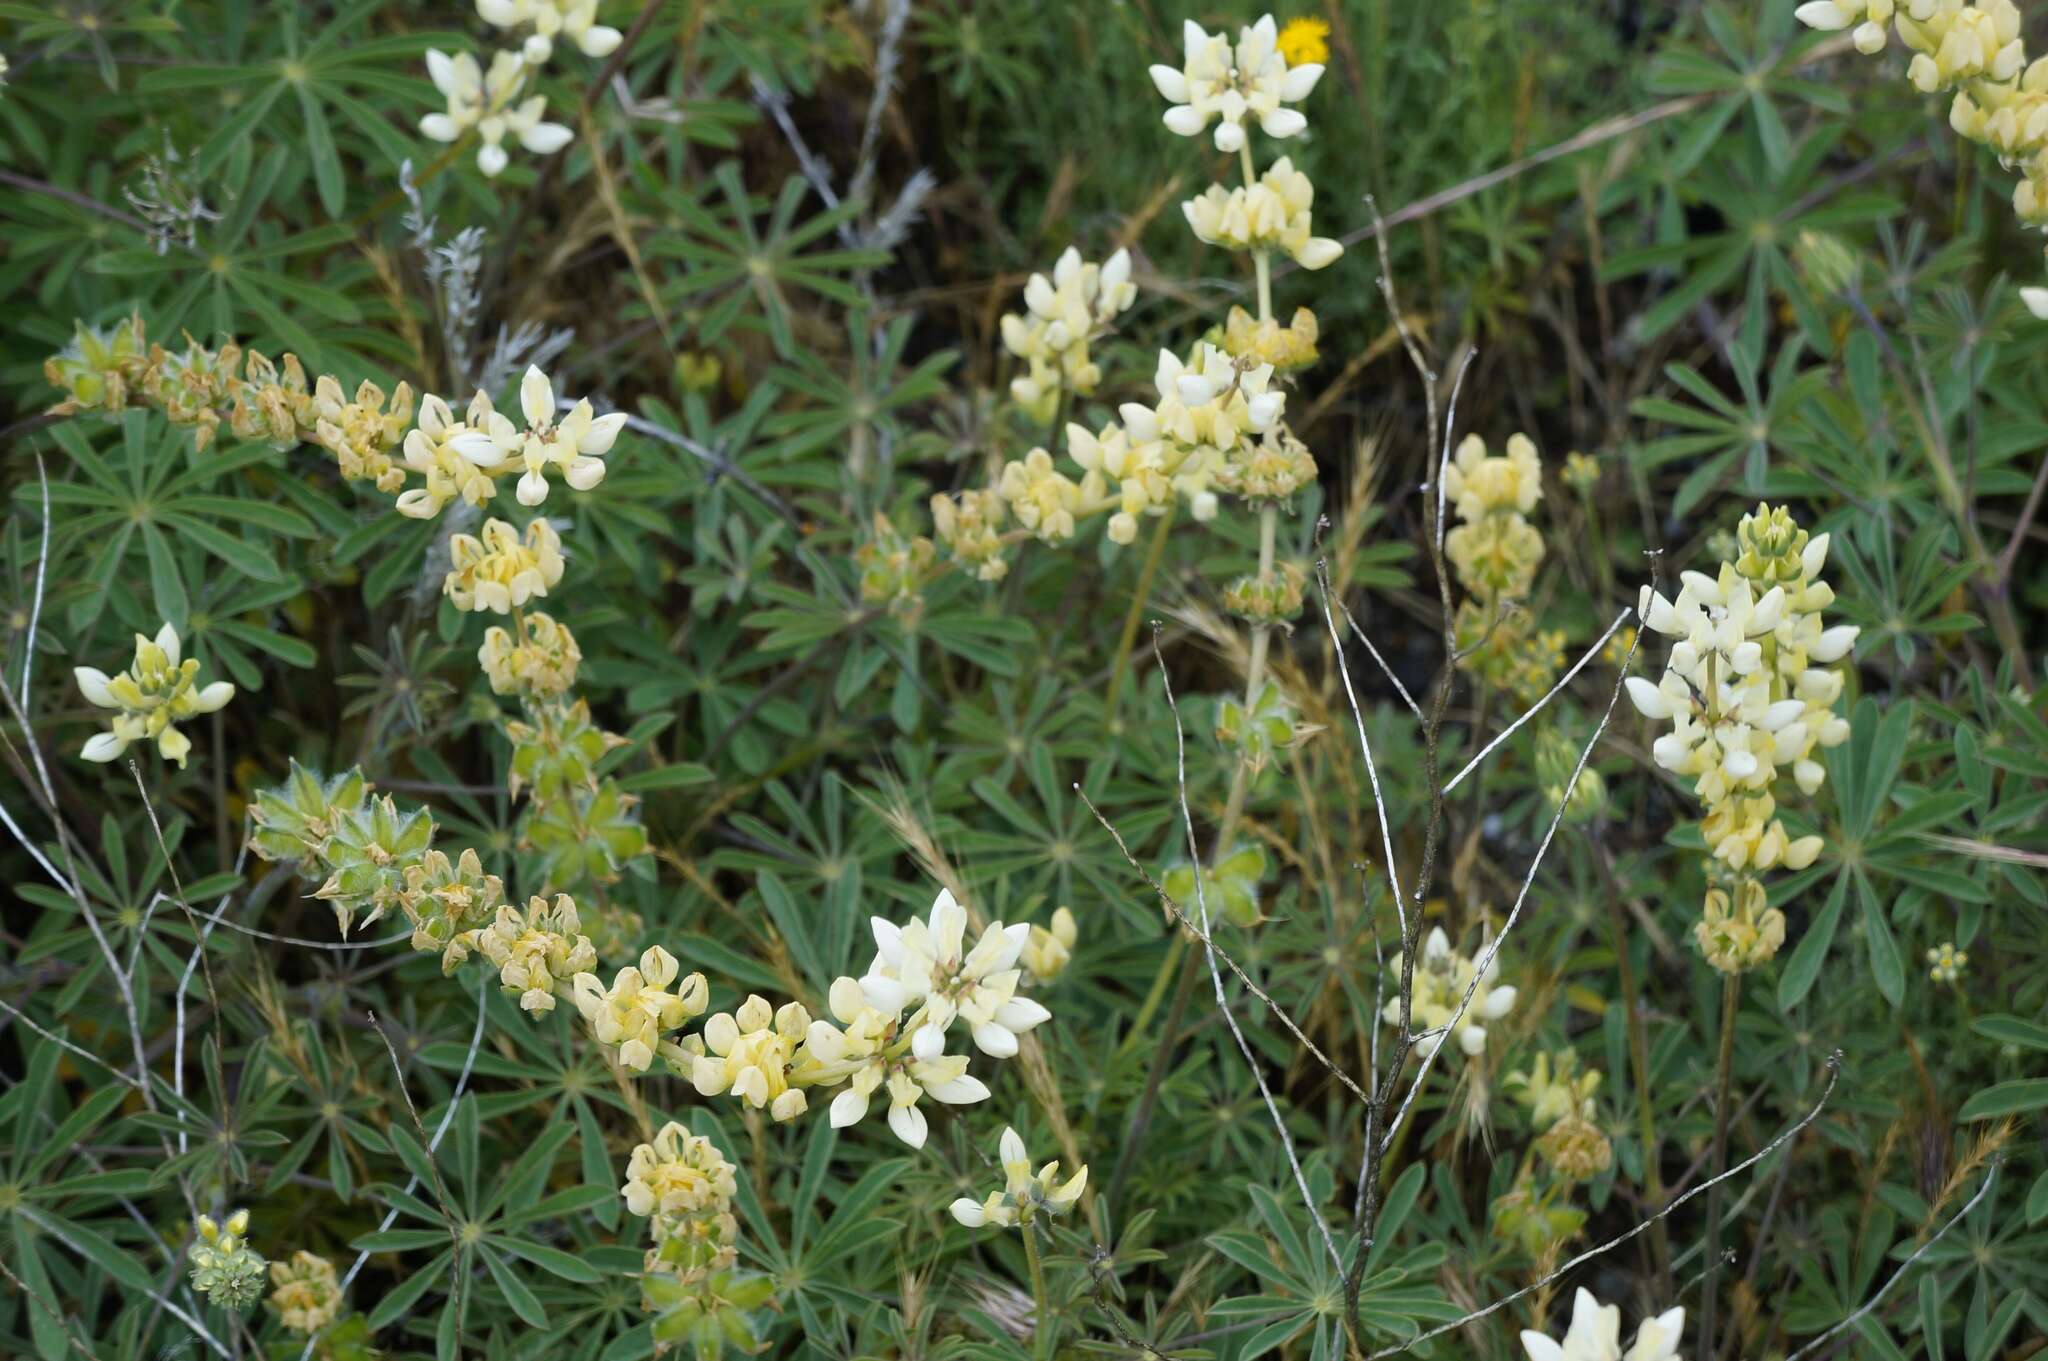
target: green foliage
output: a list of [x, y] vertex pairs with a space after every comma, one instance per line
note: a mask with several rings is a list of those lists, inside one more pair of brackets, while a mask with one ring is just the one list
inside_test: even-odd
[[[1177, 206], [1236, 160], [1166, 131], [1146, 66], [1180, 61], [1183, 18], [1234, 30], [1256, 14], [1206, 5], [601, 1], [620, 48], [590, 57], [564, 36], [527, 86], [571, 140], [485, 175], [476, 141], [429, 142], [426, 54], [519, 45], [466, 4], [1, 3], [0, 617], [6, 958], [0, 965], [0, 1355], [583, 1358], [734, 1354], [1020, 1358], [1039, 1353], [1324, 1358], [1412, 1343], [1420, 1358], [1516, 1357], [1524, 1326], [1559, 1335], [1578, 1284], [1640, 1317], [1715, 1297], [1724, 1355], [1783, 1357], [1854, 1316], [1842, 1354], [1993, 1361], [2048, 1333], [2048, 877], [2048, 558], [2041, 518], [2048, 332], [2015, 294], [2041, 260], [2010, 220], [2011, 175], [1878, 60], [1797, 27], [1789, 0], [1698, 7], [1336, 0], [1309, 134], [1282, 147], [1316, 183], [1316, 227], [1350, 247], [1327, 271], [1273, 270], [1280, 315], [1313, 304], [1319, 359], [1275, 380], [1318, 476], [1287, 503], [1141, 518], [1136, 542], [1019, 543], [993, 583], [931, 551], [932, 497], [991, 486], [1006, 463], [1156, 399], [1153, 368], [1257, 296], [1249, 263], [1190, 239]], [[942, 882], [987, 919], [1031, 926], [1027, 987], [1053, 1012], [979, 1105], [937, 1106], [915, 1152], [873, 1115], [848, 1129], [700, 1096], [683, 1067], [631, 1073], [594, 1041], [564, 979], [553, 1011], [525, 1012], [458, 942], [504, 903], [573, 892], [602, 961], [599, 986], [655, 945], [709, 977], [713, 1012], [759, 993], [827, 1018], [834, 980], [869, 968], [870, 922], [922, 915]], [[1766, 880], [1785, 946], [1731, 990], [1693, 945], [1703, 897], [1729, 877], [1703, 850], [1692, 786], [1651, 757], [1660, 730], [1616, 698], [1626, 637], [1565, 676], [1642, 587], [1733, 558], [1737, 518], [1766, 498], [1829, 539], [1830, 618], [1859, 626], [1821, 792], [1777, 811], [1820, 855]], [[493, 509], [411, 520], [327, 444], [196, 433], [133, 377], [189, 336], [391, 391], [516, 414], [525, 366], [630, 417], [590, 491], [555, 483], [544, 506], [568, 563], [541, 603], [581, 647], [573, 694], [494, 690], [476, 661], [484, 625], [440, 598], [450, 545]], [[1542, 571], [1493, 628], [1562, 648], [1537, 713], [1446, 657], [1433, 492], [1445, 429], [1542, 450]], [[1103, 380], [1045, 421], [1014, 402], [999, 319], [1068, 245], [1092, 262], [1129, 247], [1140, 299], [1091, 343]], [[670, 1119], [709, 1139], [734, 1166], [738, 1257], [691, 1282], [647, 1268], [648, 1227], [620, 1198], [630, 1157]], [[1392, 1076], [1404, 928], [1475, 960], [1493, 939], [1514, 1004], [1437, 1053], [1369, 1188], [1364, 1090], [1408, 1093], [1420, 1056]], [[235, 702], [186, 721], [190, 761], [77, 759], [102, 722], [71, 668], [114, 669], [165, 622]], [[337, 1316], [303, 1337], [268, 1306], [238, 1316], [190, 1287], [196, 1217], [246, 1206], [254, 1251], [323, 1254], [348, 1278]], [[962, 1229], [946, 1207], [988, 1193], [1006, 1124], [1039, 1156], [1090, 1164], [1082, 1209], [1035, 1235]], [[1575, 1179], [1506, 1099], [1510, 1075], [1557, 1051], [1602, 1075], [1586, 1118], [1613, 1157]], [[1644, 1221], [1767, 1144], [1812, 1111], [1840, 1053], [1835, 1093], [1793, 1140], [1581, 1268], [1471, 1325], [1422, 1339]], [[1307, 583], [1300, 615], [1265, 632], [1223, 606], [1275, 553]], [[1041, 940], [1062, 905], [1080, 922], [1070, 959]], [[1656, 678], [1671, 641], [1645, 632], [1631, 671]], [[1388, 217], [1389, 309], [1365, 195]], [[1952, 982], [1928, 972], [1943, 945], [1968, 957]], [[1705, 1270], [1710, 1222], [1737, 1265]]]

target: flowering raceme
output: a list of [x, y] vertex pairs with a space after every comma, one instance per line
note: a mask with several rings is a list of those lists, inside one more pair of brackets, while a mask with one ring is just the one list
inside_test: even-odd
[[[1449, 1031], [1464, 1054], [1475, 1057], [1486, 1049], [1486, 1030], [1480, 1022], [1505, 1017], [1516, 1002], [1517, 989], [1495, 984], [1500, 970], [1497, 953], [1480, 975], [1473, 958], [1454, 951], [1442, 927], [1432, 927], [1414, 971], [1410, 1021], [1419, 1028], [1414, 1041], [1416, 1051], [1425, 1059], [1434, 1054], [1446, 1038], [1445, 1031], [1457, 1017], [1455, 1028]], [[1400, 998], [1389, 999], [1382, 1014], [1387, 1023], [1400, 1024], [1401, 1016]], [[1469, 1005], [1464, 1005], [1467, 989], [1473, 990]]]
[[113, 762], [135, 741], [152, 740], [164, 758], [184, 767], [192, 741], [174, 725], [187, 719], [219, 710], [233, 698], [236, 688], [225, 680], [198, 687], [199, 661], [180, 657], [180, 640], [171, 623], [164, 623], [154, 639], [135, 634], [135, 657], [129, 669], [113, 677], [92, 667], [75, 667], [74, 677], [85, 698], [95, 706], [116, 711], [108, 731], [94, 735], [79, 753], [88, 761]]
[[1285, 105], [1302, 101], [1311, 93], [1325, 68], [1313, 62], [1290, 66], [1278, 49], [1278, 29], [1270, 13], [1242, 30], [1234, 47], [1224, 34], [1210, 34], [1191, 19], [1184, 23], [1181, 66], [1153, 65], [1149, 73], [1159, 93], [1172, 105], [1164, 117], [1167, 128], [1179, 135], [1192, 138], [1216, 121], [1214, 141], [1218, 150], [1234, 154], [1246, 145], [1245, 119], [1254, 117], [1263, 133], [1280, 140], [1296, 136], [1307, 127], [1305, 116]]
[[1710, 888], [1695, 936], [1713, 966], [1734, 975], [1773, 958], [1786, 936], [1783, 915], [1770, 908], [1754, 873], [1780, 866], [1796, 870], [1812, 864], [1825, 844], [1817, 834], [1793, 839], [1775, 814], [1784, 774], [1802, 795], [1815, 795], [1826, 777], [1817, 752], [1848, 740], [1850, 724], [1832, 710], [1845, 682], [1840, 663], [1859, 636], [1855, 625], [1826, 626], [1821, 613], [1833, 600], [1833, 590], [1820, 578], [1829, 547], [1828, 535], [1809, 536], [1784, 509], [1760, 505], [1738, 525], [1736, 558], [1723, 562], [1717, 576], [1685, 571], [1676, 601], [1645, 587], [1637, 611], [1648, 628], [1675, 639], [1664, 676], [1657, 682], [1632, 676], [1627, 683], [1632, 702], [1648, 718], [1673, 724], [1651, 747], [1657, 765], [1689, 780], [1704, 807], [1701, 834], [1721, 873], [1734, 875], [1732, 888]]
[[1024, 290], [1025, 313], [1004, 314], [1000, 330], [1006, 349], [1027, 362], [1028, 370], [1011, 383], [1011, 395], [1037, 423], [1051, 421], [1063, 389], [1084, 396], [1092, 393], [1102, 377], [1099, 366], [1090, 358], [1090, 343], [1136, 300], [1136, 287], [1130, 280], [1131, 260], [1128, 250], [1120, 249], [1100, 265], [1084, 262], [1077, 248], [1069, 247], [1056, 261], [1051, 277], [1034, 272]]

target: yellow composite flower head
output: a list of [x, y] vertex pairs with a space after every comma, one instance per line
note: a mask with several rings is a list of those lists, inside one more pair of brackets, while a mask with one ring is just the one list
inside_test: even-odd
[[578, 973], [574, 979], [574, 994], [577, 1005], [600, 1043], [617, 1048], [621, 1066], [641, 1072], [648, 1070], [657, 1051], [674, 1055], [683, 1067], [684, 1050], [664, 1043], [664, 1036], [703, 1014], [708, 1003], [708, 984], [702, 973], [691, 973], [674, 989], [680, 970], [677, 960], [664, 949], [655, 945], [641, 955], [638, 966], [621, 968], [609, 989], [591, 972]]
[[1329, 23], [1321, 18], [1306, 16], [1299, 16], [1288, 21], [1279, 31], [1276, 45], [1284, 60], [1292, 67], [1328, 62], [1329, 53], [1328, 39], [1332, 30]]
[[450, 538], [451, 568], [444, 581], [444, 591], [459, 610], [508, 613], [545, 594], [561, 580], [564, 563], [559, 535], [544, 517], [530, 521], [523, 536], [508, 523], [497, 518], [486, 521], [477, 537], [459, 533]]
[[180, 639], [172, 625], [166, 621], [153, 639], [135, 634], [135, 656], [128, 670], [112, 677], [94, 667], [75, 667], [74, 677], [85, 698], [95, 706], [115, 711], [107, 731], [93, 736], [80, 751], [83, 758], [95, 762], [113, 762], [135, 741], [153, 740], [163, 758], [184, 767], [192, 741], [174, 725], [201, 714], [218, 711], [234, 697], [236, 687], [224, 681], [198, 686], [198, 660], [181, 657]]
[[1005, 1179], [1004, 1187], [980, 1202], [964, 1197], [954, 1200], [949, 1209], [957, 1221], [968, 1227], [1027, 1227], [1040, 1213], [1053, 1216], [1065, 1214], [1077, 1203], [1087, 1183], [1088, 1169], [1084, 1164], [1065, 1183], [1058, 1180], [1060, 1165], [1056, 1159], [1045, 1164], [1034, 1174], [1022, 1139], [1011, 1127], [1005, 1127], [999, 1140], [999, 1152]]
[[1234, 46], [1224, 34], [1210, 34], [1192, 20], [1184, 21], [1181, 65], [1156, 64], [1148, 70], [1155, 87], [1171, 106], [1163, 117], [1167, 128], [1179, 135], [1193, 138], [1215, 121], [1214, 144], [1219, 151], [1234, 154], [1246, 145], [1246, 120], [1254, 120], [1266, 135], [1280, 140], [1296, 136], [1308, 126], [1305, 116], [1287, 105], [1302, 102], [1313, 90], [1325, 68], [1315, 61], [1291, 65], [1278, 48], [1278, 27], [1270, 13], [1242, 29]]

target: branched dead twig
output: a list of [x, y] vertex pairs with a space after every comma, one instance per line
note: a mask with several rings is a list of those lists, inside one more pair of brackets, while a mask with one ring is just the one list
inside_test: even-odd
[[[1372, 1352], [1368, 1361], [1404, 1353], [1423, 1342], [1470, 1325], [1559, 1280], [1579, 1266], [1629, 1242], [1676, 1211], [1683, 1204], [1715, 1186], [1750, 1169], [1798, 1135], [1818, 1118], [1831, 1096], [1840, 1075], [1843, 1054], [1836, 1050], [1826, 1061], [1827, 1082], [1815, 1104], [1801, 1119], [1780, 1133], [1754, 1155], [1673, 1200], [1656, 1213], [1609, 1240], [1570, 1259], [1538, 1280], [1476, 1311], [1396, 1345]], [[1799, 1361], [1797, 1355], [1787, 1361]]]

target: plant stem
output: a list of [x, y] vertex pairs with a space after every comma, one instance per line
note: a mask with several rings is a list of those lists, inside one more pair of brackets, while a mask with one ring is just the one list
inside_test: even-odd
[[1118, 700], [1151, 584], [1157, 572], [1175, 515], [1178, 502], [1169, 502], [1164, 513], [1158, 519], [1125, 619], [1110, 673], [1104, 709], [1106, 723], [1113, 728], [1116, 722]]
[[[1715, 1130], [1712, 1154], [1712, 1175], [1718, 1177], [1725, 1168], [1727, 1138], [1732, 1112], [1730, 1096], [1736, 1017], [1739, 1006], [1740, 974], [1729, 974], [1724, 981], [1720, 1037], [1716, 1076]], [[1719, 1285], [1712, 1279], [1719, 1263], [1722, 1205], [1722, 1188], [1717, 1184], [1709, 1190], [1704, 1262], [1705, 1278], [1701, 1294], [1700, 1361], [1710, 1361], [1714, 1353], [1715, 1318]]]
[[1029, 1271], [1034, 1302], [1033, 1327], [1034, 1355], [1041, 1358], [1051, 1358], [1055, 1329], [1033, 1226], [1027, 1223], [1020, 1226]]
[[[1643, 1166], [1643, 1183], [1647, 1199], [1646, 1210], [1653, 1215], [1663, 1208], [1664, 1189], [1661, 1178], [1650, 1081], [1646, 1030], [1640, 1008], [1640, 998], [1629, 941], [1628, 924], [1620, 894], [1603, 859], [1597, 858], [1606, 884], [1613, 925], [1615, 948], [1633, 1082], [1637, 1100], [1638, 1136]], [[1670, 1253], [1668, 1233], [1662, 1219], [1653, 1220], [1650, 1236], [1653, 1262], [1669, 1289], [1670, 1281]]]

